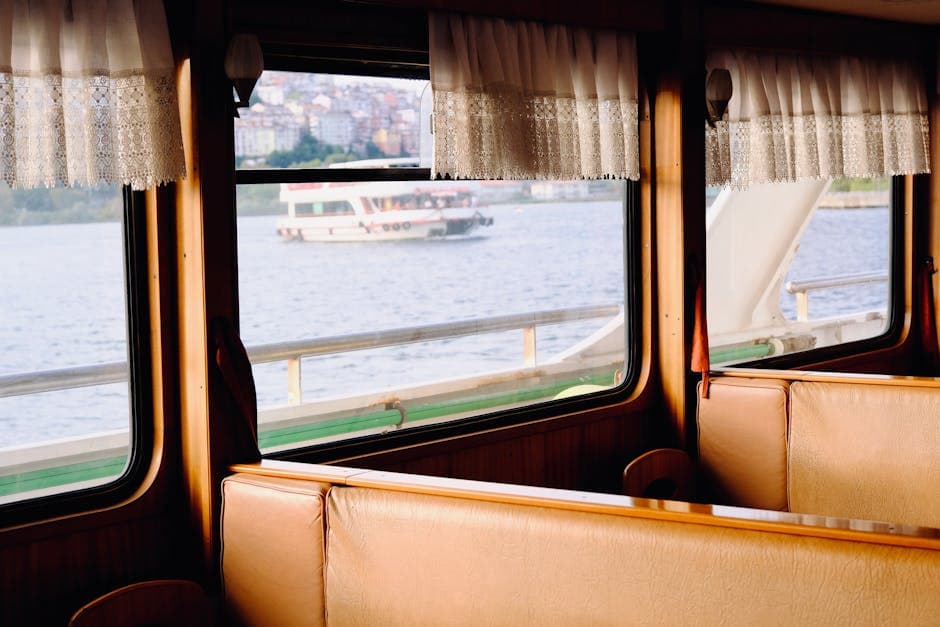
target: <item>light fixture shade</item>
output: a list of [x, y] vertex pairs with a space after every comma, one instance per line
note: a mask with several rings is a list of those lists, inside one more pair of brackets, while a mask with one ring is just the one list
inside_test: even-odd
[[263, 55], [257, 36], [253, 34], [240, 33], [232, 36], [227, 49], [224, 67], [226, 74], [233, 84], [238, 95], [241, 106], [247, 106], [253, 89], [264, 68]]
[[710, 118], [711, 123], [716, 122], [722, 118], [727, 108], [729, 102], [733, 94], [733, 87], [730, 72], [724, 68], [715, 68], [708, 73], [705, 89], [706, 93], [706, 104]]

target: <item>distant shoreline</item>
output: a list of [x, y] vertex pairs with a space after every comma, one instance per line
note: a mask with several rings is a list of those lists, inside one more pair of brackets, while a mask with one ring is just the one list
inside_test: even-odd
[[[84, 207], [79, 209], [67, 209], [56, 211], [33, 211], [9, 209], [0, 209], [0, 227], [36, 226], [60, 224], [81, 224], [111, 222], [120, 222], [122, 218], [120, 211], [113, 208], [93, 208]], [[890, 205], [887, 191], [831, 191], [823, 195], [818, 206], [824, 209], [839, 209], [884, 207]], [[529, 198], [521, 198], [487, 204], [520, 206], [550, 202], [577, 202], [608, 201], [615, 198], [594, 198], [546, 200]], [[246, 208], [239, 212], [239, 217], [258, 215], [280, 215], [286, 211], [282, 208], [275, 209], [266, 207], [262, 209], [256, 205], [246, 202]]]
[[823, 195], [819, 203], [819, 208], [861, 208], [884, 207], [890, 204], [890, 194], [886, 191], [846, 191], [842, 192], [828, 192]]

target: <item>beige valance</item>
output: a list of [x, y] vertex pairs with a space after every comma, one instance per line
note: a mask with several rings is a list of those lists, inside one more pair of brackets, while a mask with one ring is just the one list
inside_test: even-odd
[[433, 118], [434, 148], [433, 174], [438, 177], [504, 179], [638, 178], [637, 79], [635, 36], [608, 30], [594, 31], [555, 25], [437, 13], [430, 14], [430, 70], [434, 101]]
[[844, 57], [816, 57], [721, 51], [709, 54], [707, 67], [729, 69], [734, 90], [724, 119], [712, 126], [706, 125], [706, 176], [708, 185], [727, 185], [742, 188], [752, 183], [921, 173], [929, 171], [928, 121], [925, 83], [920, 69], [904, 61]]
[[159, 0], [6, 0], [0, 3], [0, 177], [13, 188], [62, 185], [127, 184], [139, 189], [183, 177], [185, 169], [177, 101], [174, 63], [163, 6]]

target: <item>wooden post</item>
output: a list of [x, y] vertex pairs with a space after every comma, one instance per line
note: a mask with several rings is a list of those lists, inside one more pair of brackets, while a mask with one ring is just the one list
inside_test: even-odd
[[527, 327], [523, 329], [523, 349], [524, 367], [534, 367], [536, 364], [536, 332], [535, 327]]
[[662, 425], [664, 432], [655, 436], [679, 448], [695, 442], [696, 376], [691, 376], [691, 351], [694, 322], [695, 281], [692, 264], [683, 260], [705, 260], [705, 170], [701, 161], [705, 152], [703, 127], [704, 49], [702, 26], [702, 3], [698, 0], [681, 0], [675, 4], [677, 22], [669, 36], [646, 39], [647, 64], [654, 59], [656, 63], [649, 69], [656, 78], [653, 107], [652, 171], [654, 179], [653, 215], [654, 225], [653, 249], [657, 258], [655, 273], [649, 278], [656, 287], [656, 321], [653, 326], [658, 336], [657, 349], [653, 353], [662, 391]]
[[214, 353], [210, 348], [209, 321], [222, 316], [238, 326], [238, 293], [235, 209], [234, 148], [231, 83], [224, 74], [224, 53], [227, 36], [224, 17], [228, 4], [222, 0], [202, 0], [192, 3], [172, 2], [178, 23], [187, 27], [175, 46], [178, 59], [179, 108], [187, 170], [186, 177], [175, 184], [177, 245], [180, 405], [184, 506], [191, 538], [202, 546], [198, 577], [211, 591], [219, 587], [221, 480], [228, 472], [229, 465], [240, 460], [237, 443], [231, 436], [231, 419], [221, 399], [227, 394], [216, 377], [210, 376]]

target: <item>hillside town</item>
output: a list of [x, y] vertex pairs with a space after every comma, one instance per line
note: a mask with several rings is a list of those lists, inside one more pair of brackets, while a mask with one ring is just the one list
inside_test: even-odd
[[297, 157], [312, 156], [322, 163], [306, 164], [315, 167], [333, 162], [372, 158], [419, 157], [421, 148], [419, 126], [422, 93], [427, 86], [427, 81], [400, 79], [365, 79], [340, 76], [267, 71], [263, 74], [255, 90], [251, 106], [241, 112], [235, 123], [235, 155], [240, 165], [255, 167], [298, 165], [289, 163], [269, 163], [272, 153], [288, 153], [296, 149], [307, 136], [321, 149], [319, 154], [298, 153]]

